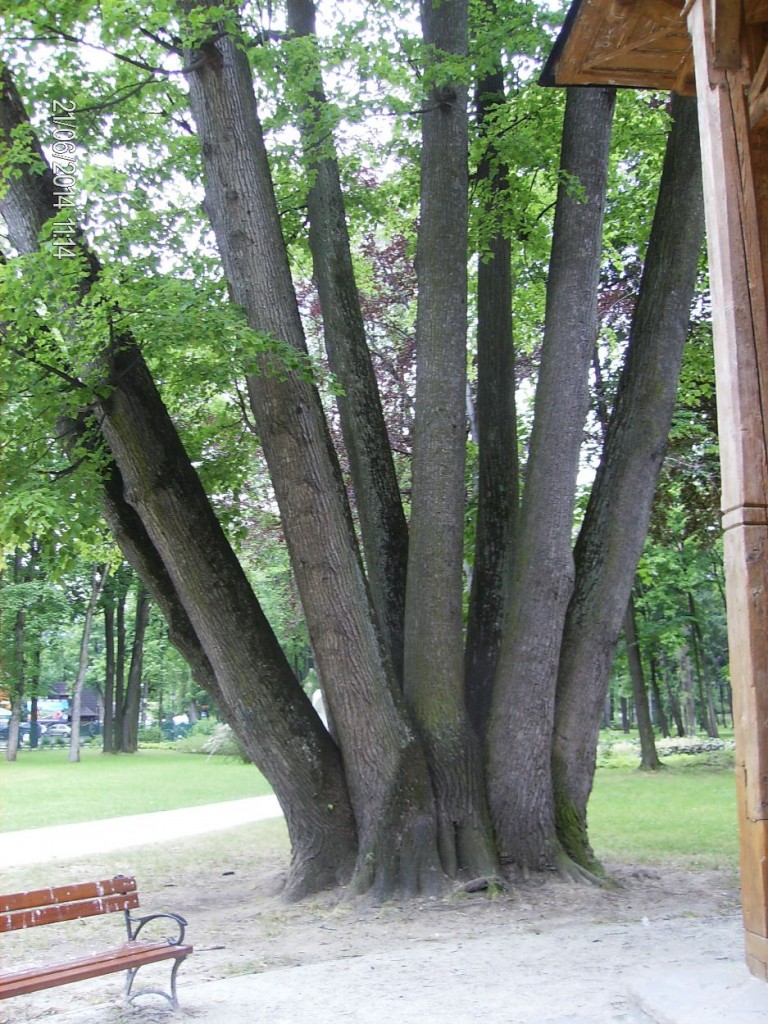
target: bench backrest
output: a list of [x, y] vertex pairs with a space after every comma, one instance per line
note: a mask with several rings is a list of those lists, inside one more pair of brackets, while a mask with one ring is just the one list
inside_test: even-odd
[[0, 895], [0, 933], [14, 930], [121, 911], [129, 911], [138, 907], [139, 901], [135, 877], [117, 876], [111, 879], [5, 895]]

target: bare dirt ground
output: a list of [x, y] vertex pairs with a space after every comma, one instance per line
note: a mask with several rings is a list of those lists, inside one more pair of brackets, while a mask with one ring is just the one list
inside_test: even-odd
[[[236, 1019], [235, 1009], [208, 1017], [196, 1004], [194, 993], [225, 991], [207, 983], [334, 961], [362, 964], [367, 954], [377, 954], [381, 962], [410, 957], [421, 966], [411, 974], [398, 968], [398, 1005], [419, 1004], [430, 964], [454, 962], [445, 958], [461, 949], [464, 991], [467, 978], [490, 998], [500, 972], [508, 968], [539, 979], [542, 1016], [476, 1015], [488, 1021], [573, 1021], [577, 1024], [637, 1020], [616, 987], [585, 1016], [577, 1007], [579, 986], [594, 964], [594, 986], [600, 987], [600, 970], [604, 970], [606, 987], [625, 972], [677, 965], [682, 968], [742, 962], [741, 927], [736, 879], [728, 872], [608, 865], [618, 885], [605, 889], [535, 878], [496, 895], [452, 893], [441, 898], [394, 902], [378, 907], [329, 893], [296, 905], [285, 905], [278, 896], [287, 856], [280, 843], [252, 858], [247, 842], [228, 843], [220, 838], [218, 847], [199, 845], [191, 857], [180, 852], [178, 866], [153, 863], [146, 847], [128, 851], [118, 869], [139, 876], [145, 912], [162, 908], [183, 914], [190, 923], [189, 936], [196, 954], [181, 968], [180, 993], [186, 1016], [228, 1024]], [[0, 1022], [63, 1020], [110, 1022], [125, 1019], [115, 1010], [87, 1016], [88, 1008], [113, 1003], [122, 983], [111, 976], [67, 988], [22, 997], [0, 1005]], [[6, 937], [3, 964], [50, 954], [53, 928], [44, 928]], [[57, 866], [55, 880], [47, 864], [48, 884], [116, 873], [113, 857]], [[279, 976], [290, 989], [292, 976], [312, 985], [322, 1003], [324, 987], [330, 1000], [343, 975], [319, 972], [311, 983], [307, 972], [280, 971]], [[95, 946], [116, 941], [121, 923], [102, 919], [85, 925]], [[568, 1013], [556, 1017], [545, 1014], [545, 988], [561, 985]], [[82, 940], [77, 923], [65, 926], [54, 947], [58, 959]], [[166, 1010], [132, 1011], [130, 1018], [145, 1021], [167, 1019]], [[355, 1015], [354, 1008], [345, 1020], [379, 1020], [372, 1010]], [[415, 1017], [425, 1023], [446, 1018], [428, 1014]], [[283, 1021], [277, 1009], [260, 1020]], [[505, 967], [487, 953], [498, 949]], [[452, 1020], [466, 1019], [457, 1011]]]

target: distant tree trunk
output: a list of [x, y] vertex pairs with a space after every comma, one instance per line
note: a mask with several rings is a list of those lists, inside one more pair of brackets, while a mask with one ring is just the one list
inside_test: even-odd
[[[501, 214], [501, 201], [508, 191], [508, 168], [496, 146], [494, 117], [505, 103], [505, 72], [500, 60], [496, 68], [476, 84], [475, 104], [478, 127], [485, 134], [484, 151], [475, 176], [481, 196], [485, 196], [485, 211], [494, 229], [486, 244], [480, 244], [477, 287], [477, 400], [478, 488], [474, 554], [469, 603], [466, 646], [467, 703], [473, 725], [479, 737], [485, 734], [502, 637], [505, 575], [509, 546], [514, 536], [519, 499], [519, 474], [516, 418], [512, 300], [511, 245]], [[493, 0], [484, 0], [492, 14], [496, 7]]]
[[656, 750], [654, 734], [637, 635], [634, 602], [631, 596], [625, 616], [624, 626], [627, 654], [641, 749], [641, 770], [656, 770], [662, 766]]
[[112, 753], [115, 749], [113, 730], [114, 725], [115, 679], [115, 604], [111, 594], [104, 605], [105, 665], [103, 729], [102, 736], [102, 748], [104, 753]]
[[669, 726], [666, 714], [664, 709], [662, 696], [658, 681], [658, 668], [656, 658], [652, 656], [650, 659], [650, 680], [659, 726], [661, 733], [664, 738], [670, 738], [670, 733]]
[[624, 734], [629, 734], [631, 730], [631, 719], [627, 697], [622, 696], [620, 699], [620, 705], [622, 729]]
[[553, 756], [559, 839], [571, 857], [584, 866], [596, 866], [586, 838], [586, 808], [594, 777], [600, 716], [618, 640], [645, 537], [674, 407], [679, 369], [688, 329], [703, 232], [703, 205], [695, 98], [672, 96], [672, 122], [638, 301], [632, 321], [629, 346], [606, 434], [603, 453], [575, 549], [576, 584], [568, 609], [559, 664]]
[[103, 566], [94, 565], [91, 580], [91, 587], [85, 614], [80, 648], [77, 675], [73, 689], [71, 708], [71, 725], [69, 761], [75, 763], [80, 761], [81, 711], [82, 705], [82, 693], [89, 664], [89, 648], [94, 616], [107, 573]]
[[144, 641], [149, 620], [150, 603], [146, 588], [140, 584], [137, 591], [134, 631], [124, 708], [121, 716], [122, 722], [122, 752], [134, 753], [138, 748], [139, 719], [140, 715]]
[[[312, 183], [308, 192], [309, 242], [323, 317], [325, 343], [331, 369], [344, 390], [337, 400], [345, 446], [349, 460], [372, 599], [398, 680], [402, 681], [404, 608], [408, 542], [408, 531], [374, 370], [367, 344], [353, 265], [331, 123], [318, 62], [313, 50], [305, 69], [308, 103], [298, 122]], [[287, 0], [288, 27], [297, 37], [316, 37], [314, 0]]]
[[[26, 612], [24, 607], [18, 607], [15, 615], [13, 635], [13, 665], [10, 690], [11, 702], [11, 714], [5, 758], [6, 762], [16, 762], [20, 741], [20, 726], [23, 712], [26, 680], [25, 645]], [[25, 578], [22, 553], [17, 547], [14, 554], [13, 573], [14, 584], [20, 584]]]
[[696, 718], [693, 685], [693, 673], [690, 655], [687, 645], [680, 650], [679, 657], [681, 684], [680, 682], [682, 717], [684, 728], [684, 735], [691, 736], [696, 736]]
[[355, 891], [369, 889], [382, 898], [396, 892], [416, 892], [443, 884], [437, 851], [434, 803], [424, 752], [408, 718], [388, 652], [381, 643], [354, 533], [346, 493], [317, 390], [302, 374], [285, 368], [279, 345], [304, 358], [306, 345], [291, 276], [247, 56], [239, 40], [223, 27], [188, 57], [190, 104], [201, 144], [206, 180], [205, 208], [210, 217], [233, 298], [244, 310], [250, 328], [279, 343], [276, 352], [259, 357], [259, 370], [248, 377], [250, 403], [280, 509], [282, 522], [317, 664], [341, 749], [358, 830], [359, 848], [353, 883]]
[[121, 591], [118, 597], [116, 613], [116, 657], [114, 719], [113, 724], [113, 740], [116, 750], [122, 751], [123, 733], [123, 721], [125, 702], [126, 684], [125, 686], [127, 657], [126, 626], [125, 616], [127, 595], [125, 591]]
[[[450, 877], [464, 870], [472, 877], [498, 874], [485, 797], [479, 743], [470, 726], [465, 700], [462, 613], [466, 430], [467, 242], [468, 220], [468, 131], [465, 87], [439, 74], [433, 63], [429, 79], [441, 82], [431, 90], [422, 118], [421, 199], [416, 263], [419, 289], [416, 331], [417, 365], [412, 470], [410, 537], [406, 597], [404, 691], [426, 748], [437, 803], [440, 859]], [[424, 42], [438, 64], [445, 54], [465, 54], [467, 46], [467, 4], [458, 0], [426, 0], [421, 6]]]
[[685, 729], [682, 717], [681, 706], [678, 697], [673, 690], [670, 680], [669, 669], [665, 659], [663, 666], [663, 675], [666, 691], [668, 696], [671, 713], [674, 720], [678, 738], [685, 736]]
[[694, 656], [694, 661], [697, 683], [697, 692], [699, 704], [699, 720], [703, 729], [710, 738], [717, 738], [719, 734], [712, 696], [711, 685], [707, 677], [704, 656], [704, 644], [694, 596], [689, 592], [687, 597], [690, 619], [689, 633]]
[[[491, 810], [503, 862], [537, 870], [552, 867], [559, 861], [551, 765], [557, 670], [563, 626], [574, 579], [572, 536], [574, 497], [584, 425], [589, 405], [588, 373], [597, 331], [597, 288], [601, 257], [603, 212], [615, 90], [608, 88], [568, 88], [561, 161], [564, 182], [558, 191], [548, 285], [544, 336], [529, 455], [516, 542], [510, 596], [487, 736], [487, 757]], [[577, 197], [571, 183], [574, 178], [581, 186]]]

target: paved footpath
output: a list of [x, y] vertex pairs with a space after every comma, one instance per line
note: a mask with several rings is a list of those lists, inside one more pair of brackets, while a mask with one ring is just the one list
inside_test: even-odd
[[[708, 921], [711, 943], [718, 956], [686, 956], [688, 931], [702, 926], [694, 917], [659, 922], [659, 934], [651, 934], [641, 922], [621, 926], [623, 948], [615, 964], [600, 955], [600, 942], [620, 926], [610, 924], [591, 925], [553, 936], [532, 934], [522, 944], [500, 943], [497, 936], [424, 944], [414, 950], [366, 955], [195, 984], [190, 970], [181, 989], [182, 1011], [174, 1015], [165, 1006], [77, 1005], [63, 998], [61, 1012], [44, 1017], [49, 1024], [249, 1024], [255, 1020], [278, 1024], [294, 1024], [299, 1016], [307, 1024], [455, 1024], [586, 1024], [768, 1024], [768, 986], [750, 978], [742, 962], [741, 922], [735, 916]], [[0, 868], [49, 861], [211, 832], [281, 815], [276, 798], [269, 796], [211, 805], [11, 833], [0, 833]], [[634, 971], [626, 969], [648, 942], [653, 946], [653, 963]], [[27, 1019], [0, 1013], [0, 1023]]]
[[282, 813], [276, 797], [270, 795], [174, 810], [112, 818], [99, 821], [54, 826], [0, 834], [0, 868], [66, 859], [93, 853], [100, 853], [187, 836], [200, 835], [264, 819], [279, 817]]

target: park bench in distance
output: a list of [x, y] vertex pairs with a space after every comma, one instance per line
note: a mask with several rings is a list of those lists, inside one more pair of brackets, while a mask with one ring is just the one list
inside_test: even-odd
[[[111, 879], [0, 896], [0, 933], [118, 912], [124, 913], [128, 939], [123, 944], [86, 957], [20, 971], [0, 973], [0, 1000], [122, 971], [127, 971], [124, 995], [129, 1002], [140, 995], [150, 993], [162, 996], [177, 1010], [176, 976], [181, 963], [194, 950], [191, 945], [184, 944], [185, 919], [175, 914], [154, 914], [141, 917], [130, 914], [140, 906], [135, 877], [117, 876]], [[136, 973], [144, 965], [173, 959], [169, 993], [155, 988], [132, 989]], [[138, 937], [149, 922], [163, 919], [172, 920], [178, 930], [177, 936], [158, 941]]]

